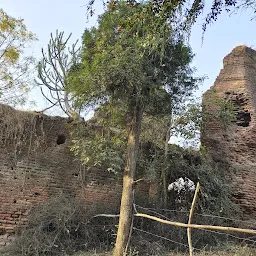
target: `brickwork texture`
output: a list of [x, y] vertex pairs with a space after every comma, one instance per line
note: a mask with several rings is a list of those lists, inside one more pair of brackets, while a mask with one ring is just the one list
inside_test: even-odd
[[[112, 211], [117, 212], [119, 207], [122, 187], [122, 182], [121, 175], [110, 173], [106, 170], [93, 169], [87, 170], [73, 154], [69, 151], [70, 142], [69, 135], [66, 128], [66, 119], [59, 117], [53, 117], [42, 115], [32, 112], [28, 112], [18, 111], [6, 105], [0, 105], [0, 237], [6, 238], [14, 232], [17, 225], [25, 224], [27, 216], [32, 206], [46, 200], [50, 197], [55, 197], [63, 195], [84, 200], [85, 205], [92, 206], [98, 204], [107, 204]], [[148, 196], [149, 186], [142, 182], [138, 187], [136, 193], [140, 196]]]
[[203, 105], [211, 111], [215, 108], [209, 104], [211, 95], [216, 94], [220, 100], [227, 100], [233, 103], [233, 119], [226, 128], [217, 120], [209, 120], [205, 122], [201, 136], [201, 142], [208, 149], [213, 161], [223, 167], [224, 175], [230, 180], [233, 190], [234, 198], [241, 207], [244, 217], [256, 218], [256, 112], [256, 51], [246, 46], [238, 46], [232, 50], [232, 52], [225, 57], [223, 61], [223, 67], [213, 86], [203, 95]]

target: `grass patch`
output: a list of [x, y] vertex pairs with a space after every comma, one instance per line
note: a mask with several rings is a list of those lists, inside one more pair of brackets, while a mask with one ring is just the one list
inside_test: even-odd
[[[238, 246], [230, 244], [227, 245], [219, 247], [218, 248], [214, 247], [210, 250], [203, 250], [200, 252], [196, 252], [195, 251], [194, 256], [255, 256], [256, 254], [256, 248], [251, 248], [247, 246]], [[96, 251], [92, 251], [90, 252], [79, 252], [75, 254], [71, 255], [74, 256], [112, 256], [112, 252], [98, 253]], [[189, 254], [190, 253], [167, 252], [169, 253], [154, 255], [155, 256], [188, 256]], [[139, 256], [138, 252], [136, 252], [136, 250], [131, 251], [127, 256]]]

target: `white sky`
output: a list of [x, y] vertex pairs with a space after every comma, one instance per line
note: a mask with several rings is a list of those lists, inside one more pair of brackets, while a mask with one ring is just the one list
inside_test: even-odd
[[[86, 5], [89, 0], [39, 0], [0, 0], [0, 7], [11, 16], [23, 18], [28, 29], [35, 33], [39, 40], [32, 45], [31, 49], [27, 49], [29, 53], [33, 53], [35, 57], [41, 58], [41, 48], [46, 47], [49, 40], [50, 33], [57, 30], [64, 31], [67, 35], [72, 31], [74, 41], [78, 38], [80, 39], [85, 28], [96, 24], [96, 16], [90, 18], [89, 23], [86, 17]], [[196, 56], [193, 63], [197, 70], [199, 75], [206, 75], [208, 78], [200, 89], [200, 95], [210, 87], [214, 82], [222, 67], [222, 59], [236, 46], [244, 44], [251, 47], [256, 46], [256, 41], [255, 30], [256, 20], [249, 20], [252, 17], [251, 12], [241, 12], [230, 17], [226, 14], [219, 18], [212, 26], [208, 27], [203, 44], [201, 44], [201, 40], [202, 32], [201, 27], [202, 21], [197, 24], [193, 29], [191, 36], [191, 45]], [[37, 109], [42, 109], [43, 100], [39, 91], [34, 91], [30, 98], [38, 102]], [[96, 12], [101, 12], [102, 7], [95, 5]], [[213, 2], [210, 0], [206, 0], [206, 2]]]

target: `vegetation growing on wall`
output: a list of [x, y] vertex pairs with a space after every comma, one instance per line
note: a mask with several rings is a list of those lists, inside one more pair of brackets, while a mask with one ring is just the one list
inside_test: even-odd
[[[43, 116], [40, 117], [37, 113], [33, 112], [19, 111], [13, 109], [13, 108], [6, 105], [0, 105], [0, 115], [3, 117], [0, 124], [0, 134], [4, 144], [13, 144], [14, 153], [13, 160], [15, 165], [16, 158], [19, 154], [22, 147], [26, 146], [28, 152], [22, 152], [29, 158], [31, 152], [36, 150], [43, 143], [44, 139], [43, 120]], [[38, 127], [40, 127], [40, 131], [38, 134]]]

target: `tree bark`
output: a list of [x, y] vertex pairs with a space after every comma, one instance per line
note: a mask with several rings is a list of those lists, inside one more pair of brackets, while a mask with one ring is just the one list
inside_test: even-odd
[[168, 127], [166, 132], [165, 145], [164, 158], [165, 164], [163, 169], [162, 170], [162, 177], [163, 189], [163, 207], [166, 208], [167, 206], [167, 201], [168, 197], [167, 190], [168, 189], [167, 182], [167, 178], [166, 169], [168, 157], [169, 141], [171, 136], [170, 135], [171, 128], [169, 127]]
[[119, 223], [116, 241], [115, 247], [113, 255], [116, 256], [122, 256], [126, 255], [126, 247], [129, 239], [129, 235], [131, 230], [132, 217], [133, 213], [133, 190], [137, 159], [138, 150], [139, 144], [139, 138], [141, 130], [142, 115], [142, 111], [139, 106], [135, 106], [133, 112], [132, 120], [128, 127], [129, 131], [128, 136], [127, 150], [126, 161], [123, 178], [123, 186], [121, 203], [120, 210], [120, 214]]

